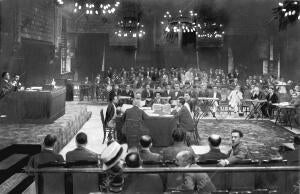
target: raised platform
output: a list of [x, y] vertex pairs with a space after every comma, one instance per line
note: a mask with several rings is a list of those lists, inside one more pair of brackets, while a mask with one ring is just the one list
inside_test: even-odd
[[58, 141], [55, 148], [55, 151], [59, 152], [72, 138], [80, 129], [84, 124], [91, 117], [91, 113], [87, 111], [86, 106], [75, 104], [71, 102], [66, 102], [66, 114], [55, 121], [51, 124], [0, 124], [0, 150], [4, 148], [13, 144], [39, 144], [43, 142], [44, 137], [48, 134], [54, 134], [58, 137]]

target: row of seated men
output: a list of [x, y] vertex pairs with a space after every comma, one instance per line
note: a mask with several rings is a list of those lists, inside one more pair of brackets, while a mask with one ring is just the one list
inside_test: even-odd
[[[79, 162], [89, 162], [89, 167], [98, 166], [100, 160], [101, 166], [106, 173], [99, 182], [101, 190], [116, 193], [162, 193], [165, 191], [179, 190], [190, 191], [200, 193], [211, 193], [215, 191], [216, 187], [210, 176], [206, 173], [183, 173], [163, 175], [153, 174], [133, 174], [125, 175], [121, 172], [124, 167], [131, 168], [139, 168], [148, 162], [163, 161], [174, 161], [174, 165], [187, 168], [194, 167], [199, 167], [204, 161], [213, 160], [219, 161], [217, 166], [226, 166], [236, 164], [244, 159], [248, 157], [248, 151], [246, 146], [240, 141], [243, 135], [240, 131], [236, 130], [232, 131], [232, 149], [226, 154], [221, 152], [219, 147], [221, 143], [221, 137], [217, 135], [211, 135], [208, 139], [210, 150], [208, 153], [198, 156], [194, 153], [192, 148], [187, 146], [184, 141], [184, 132], [180, 129], [174, 129], [172, 136], [175, 142], [173, 146], [163, 149], [161, 153], [153, 153], [151, 150], [152, 141], [150, 136], [141, 136], [140, 143], [141, 148], [136, 152], [126, 153], [124, 147], [114, 141], [108, 143], [108, 145], [101, 154], [99, 159], [99, 155], [86, 148], [88, 142], [87, 135], [83, 133], [79, 133], [76, 137], [77, 148], [71, 151], [66, 154], [66, 162], [70, 163]], [[64, 161], [63, 157], [53, 152], [53, 148], [57, 138], [53, 135], [47, 135], [44, 140], [44, 148], [42, 152], [32, 157], [27, 165], [31, 168], [37, 168], [48, 167], [44, 164], [55, 163], [60, 163]], [[300, 138], [295, 136], [294, 150], [287, 153], [289, 155], [293, 155], [294, 160], [299, 161]]]

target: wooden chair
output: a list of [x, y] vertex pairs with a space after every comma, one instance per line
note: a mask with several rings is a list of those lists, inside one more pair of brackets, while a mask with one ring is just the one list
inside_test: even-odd
[[[234, 191], [251, 191], [255, 189], [256, 174], [252, 171], [253, 172], [249, 171], [250, 172], [236, 172], [228, 173], [227, 175], [227, 179], [228, 183], [227, 183], [229, 190]], [[246, 159], [230, 166], [238, 167], [242, 167], [257, 166], [259, 163], [260, 162], [256, 160], [254, 161], [250, 159]]]
[[196, 145], [199, 145], [200, 141], [200, 136], [198, 132], [198, 127], [197, 129], [201, 116], [200, 109], [198, 108], [199, 109], [195, 109], [194, 115], [193, 117], [194, 125], [193, 138]]
[[108, 127], [106, 126], [104, 120], [105, 122], [104, 116], [103, 109], [100, 110], [100, 115], [103, 127], [103, 131], [104, 135], [102, 144], [104, 144], [104, 142], [106, 138], [106, 134], [108, 133], [108, 136], [107, 134], [108, 141], [112, 140], [112, 138], [116, 139], [115, 130], [114, 128]]
[[[38, 192], [38, 193], [45, 194], [50, 194], [54, 193], [61, 194], [67, 193], [67, 187], [65, 187], [65, 174], [63, 173], [40, 173], [39, 175], [38, 173], [36, 184]], [[48, 163], [41, 165], [38, 166], [39, 169], [56, 168], [63, 168], [65, 165], [65, 163], [54, 163], [50, 162], [52, 163]]]

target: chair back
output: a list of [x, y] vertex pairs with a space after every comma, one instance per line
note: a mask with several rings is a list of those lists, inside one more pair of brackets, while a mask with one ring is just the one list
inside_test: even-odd
[[103, 109], [100, 110], [100, 115], [103, 127], [104, 129], [105, 127], [105, 121], [104, 116]]
[[[68, 192], [65, 192], [65, 174], [63, 173], [42, 173], [40, 174], [39, 174], [37, 178], [38, 178], [36, 182], [37, 186], [36, 188], [37, 188], [39, 194], [53, 194], [51, 193], [60, 194], [64, 194]], [[53, 167], [59, 168], [63, 168], [65, 165], [65, 163], [47, 163], [38, 166], [39, 169], [54, 168]]]
[[[72, 189], [72, 193], [75, 194], [83, 194], [87, 193], [96, 192], [99, 190], [99, 175], [95, 173], [73, 173], [67, 178], [71, 179], [73, 184]], [[67, 163], [68, 168], [69, 167], [75, 168], [86, 167], [95, 167], [97, 166], [97, 162], [95, 161], [92, 162], [88, 161], [77, 161], [79, 162]]]
[[[248, 171], [250, 172], [239, 172], [229, 173], [227, 174], [228, 178], [227, 177], [228, 182], [229, 183], [227, 183], [231, 190], [242, 190], [246, 191], [250, 190], [254, 190], [256, 185], [255, 183], [256, 179], [256, 175], [255, 172], [254, 172]], [[259, 161], [255, 160], [247, 159], [240, 161], [230, 166], [240, 167], [247, 166], [245, 167], [252, 166], [257, 166], [259, 165]]]

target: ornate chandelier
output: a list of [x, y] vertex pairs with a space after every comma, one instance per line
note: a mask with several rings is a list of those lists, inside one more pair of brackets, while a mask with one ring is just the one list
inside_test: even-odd
[[122, 37], [127, 38], [131, 38], [129, 37], [136, 38], [141, 38], [146, 34], [144, 29], [144, 25], [134, 18], [129, 17], [125, 17], [125, 18], [117, 23], [117, 27], [115, 32], [114, 32], [117, 37], [122, 38]]
[[118, 0], [75, 0], [73, 12], [76, 13], [82, 12], [88, 15], [94, 15], [92, 14], [99, 15], [110, 15], [115, 13], [120, 4], [120, 1]]
[[279, 2], [277, 7], [273, 9], [274, 18], [279, 20], [279, 30], [283, 30], [286, 29], [287, 25], [295, 22], [298, 20], [300, 20], [300, 1], [288, 0], [283, 1], [285, 2]]
[[188, 14], [184, 14], [180, 9], [178, 15], [172, 16], [168, 10], [164, 15], [161, 23], [163, 26], [164, 34], [167, 40], [173, 40], [178, 37], [178, 33], [195, 33], [197, 39], [201, 41], [202, 40], [214, 39], [219, 40], [223, 40], [223, 39], [225, 32], [223, 28], [223, 24], [219, 24], [215, 22], [202, 21], [198, 16], [198, 14], [193, 11], [189, 11]]

